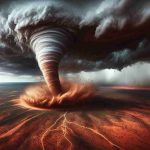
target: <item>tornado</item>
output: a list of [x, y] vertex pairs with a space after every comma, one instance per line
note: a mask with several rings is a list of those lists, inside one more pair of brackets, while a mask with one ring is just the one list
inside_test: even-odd
[[61, 95], [63, 93], [59, 78], [59, 74], [58, 72], [59, 68], [59, 64], [64, 54], [69, 47], [72, 42], [71, 33], [69, 30], [60, 28], [44, 28], [34, 31], [31, 35], [29, 44], [31, 48], [35, 54], [37, 62], [46, 82], [49, 89], [53, 96]]
[[[21, 66], [20, 71], [22, 68], [21, 74], [26, 74], [25, 70], [23, 70], [24, 65], [30, 66], [29, 69], [33, 64], [29, 65], [30, 63], [26, 62], [26, 58], [30, 59], [34, 63], [31, 59], [34, 59], [32, 51], [33, 51], [46, 82], [52, 94], [57, 95], [63, 93], [60, 83], [58, 71], [60, 62], [65, 52], [67, 52], [67, 58], [62, 60], [62, 70], [72, 73], [76, 71], [97, 71], [101, 69], [121, 69], [134, 63], [149, 60], [150, 56], [149, 49], [150, 33], [149, 29], [150, 21], [150, 14], [149, 7], [150, 3], [147, 1], [141, 1], [135, 4], [126, 0], [120, 1], [116, 0], [110, 1], [107, 0], [81, 1], [56, 0], [42, 1], [26, 0], [23, 4], [21, 0], [16, 2], [14, 0], [10, 1], [6, 0], [5, 8], [1, 3], [0, 10], [0, 59], [2, 56], [2, 61], [7, 61], [1, 63], [11, 68], [7, 71], [13, 70], [10, 61], [14, 66], [14, 73], [16, 73], [15, 68]], [[16, 65], [19, 61], [17, 59], [23, 61], [23, 64]], [[76, 43], [72, 43], [72, 33]], [[126, 7], [130, 8], [128, 12], [126, 12]], [[12, 59], [15, 54], [16, 60]]]

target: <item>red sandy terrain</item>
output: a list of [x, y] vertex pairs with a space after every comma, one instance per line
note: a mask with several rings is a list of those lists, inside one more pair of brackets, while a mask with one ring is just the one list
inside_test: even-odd
[[[136, 88], [136, 90], [128, 88], [118, 87], [102, 87], [97, 90], [95, 96], [84, 99], [84, 101], [76, 103], [73, 105], [66, 105], [56, 106], [49, 108], [36, 110], [19, 105], [15, 105], [13, 100], [24, 95], [25, 94], [21, 92], [24, 87], [18, 88], [19, 89], [5, 87], [1, 90], [0, 119], [0, 150], [5, 150], [44, 150], [117, 150], [121, 149], [128, 150], [150, 150], [150, 141], [149, 143], [150, 135], [150, 91], [142, 88]], [[41, 90], [39, 94], [43, 94]]]

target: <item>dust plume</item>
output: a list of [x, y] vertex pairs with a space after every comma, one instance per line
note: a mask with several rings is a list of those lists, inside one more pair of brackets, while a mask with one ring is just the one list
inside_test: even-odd
[[34, 85], [31, 86], [26, 89], [20, 97], [18, 101], [18, 98], [15, 103], [20, 106], [23, 107], [31, 109], [43, 110], [47, 110], [51, 108], [55, 108], [62, 109], [68, 106], [73, 106], [78, 104], [79, 103], [83, 103], [89, 99], [95, 96], [95, 91], [96, 89], [91, 84], [87, 84], [75, 83], [70, 81], [66, 81], [62, 79], [61, 82], [63, 92], [64, 93], [56, 96], [54, 96], [49, 90], [46, 84], [45, 83], [41, 83]]

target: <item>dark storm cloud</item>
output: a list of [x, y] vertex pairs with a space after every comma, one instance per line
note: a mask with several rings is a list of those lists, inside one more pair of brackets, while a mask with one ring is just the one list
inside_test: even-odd
[[[138, 61], [149, 61], [150, 53], [149, 54], [150, 42], [150, 1], [148, 0], [109, 0], [95, 0], [91, 1], [87, 0], [80, 1], [74, 0], [63, 0], [35, 1], [11, 0], [1, 1], [0, 24], [0, 38], [1, 42], [0, 47], [0, 63], [2, 68], [18, 74], [25, 73], [34, 74], [33, 70], [37, 67], [35, 59], [34, 61], [34, 56], [26, 45], [28, 44], [28, 32], [25, 32], [25, 29], [31, 30], [39, 26], [59, 25], [70, 29], [74, 31], [77, 38], [77, 46], [72, 47], [71, 55], [68, 54], [63, 58], [61, 66], [62, 70], [72, 71], [81, 70], [96, 70], [106, 68], [115, 68], [120, 69], [130, 64], [132, 64]], [[29, 52], [32, 57], [27, 57]], [[71, 68], [73, 64], [74, 68]]]
[[[9, 57], [5, 55], [1, 55], [0, 58], [0, 74], [3, 73], [3, 74], [6, 73], [6, 74], [11, 73], [11, 75], [22, 75], [37, 76], [35, 75], [41, 76], [41, 72], [40, 71], [37, 63], [36, 62], [36, 61], [32, 55], [32, 57], [30, 56], [19, 55], [15, 55], [11, 53], [11, 56], [9, 53]], [[1, 82], [1, 78], [0, 80]]]
[[19, 56], [13, 56], [8, 58], [0, 58], [0, 72], [10, 72], [14, 74], [21, 75], [41, 75], [39, 70], [38, 67], [37, 63], [36, 63], [35, 59], [27, 57]]
[[[70, 71], [77, 72], [81, 70], [86, 71], [95, 71], [100, 69], [111, 68], [116, 68], [120, 70], [125, 67], [129, 65], [133, 64], [137, 62], [149, 62], [150, 58], [150, 51], [149, 53], [150, 47], [150, 41], [147, 39], [143, 39], [143, 40], [137, 43], [136, 46], [132, 47], [130, 45], [120, 49], [118, 47], [114, 48], [110, 48], [113, 50], [104, 58], [102, 58], [98, 60], [93, 61], [89, 59], [90, 60], [88, 60], [84, 58], [80, 59], [79, 57], [72, 56], [66, 56], [64, 57], [60, 66], [61, 66], [62, 70], [66, 71], [66, 72]], [[72, 70], [72, 66], [74, 66], [73, 68]], [[92, 54], [91, 57], [93, 57]], [[68, 63], [69, 61], [69, 65]]]

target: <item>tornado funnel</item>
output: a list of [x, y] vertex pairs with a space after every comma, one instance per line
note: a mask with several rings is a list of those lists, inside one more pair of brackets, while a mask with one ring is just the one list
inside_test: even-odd
[[71, 35], [69, 31], [65, 29], [55, 28], [51, 29], [40, 29], [33, 33], [30, 38], [30, 45], [32, 49], [36, 56], [37, 61], [41, 71], [42, 71], [44, 78], [49, 88], [51, 93], [55, 96], [59, 94], [62, 94], [63, 91], [62, 90], [59, 78], [58, 70], [60, 61], [63, 55], [70, 44], [70, 35]]

